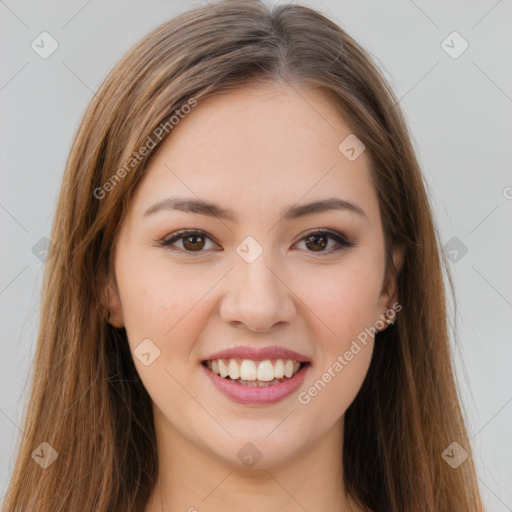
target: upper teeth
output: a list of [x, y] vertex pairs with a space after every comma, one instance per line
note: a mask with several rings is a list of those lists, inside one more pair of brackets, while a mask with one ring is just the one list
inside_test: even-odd
[[291, 359], [283, 360], [283, 359], [255, 361], [247, 359], [219, 359], [217, 360], [210, 360], [206, 362], [208, 368], [222, 377], [229, 377], [234, 380], [239, 379], [250, 381], [258, 380], [266, 382], [285, 377], [290, 378], [300, 369], [300, 362]]

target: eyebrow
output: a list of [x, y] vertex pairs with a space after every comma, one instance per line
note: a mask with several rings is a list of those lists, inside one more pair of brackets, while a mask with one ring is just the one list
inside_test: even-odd
[[[216, 204], [202, 200], [171, 197], [159, 201], [148, 208], [144, 213], [144, 217], [162, 210], [176, 210], [218, 218], [235, 222], [237, 217], [232, 210], [224, 208]], [[282, 216], [285, 220], [292, 220], [319, 213], [332, 210], [342, 210], [351, 212], [368, 219], [367, 215], [362, 208], [348, 201], [338, 198], [329, 198], [302, 205], [289, 207]]]

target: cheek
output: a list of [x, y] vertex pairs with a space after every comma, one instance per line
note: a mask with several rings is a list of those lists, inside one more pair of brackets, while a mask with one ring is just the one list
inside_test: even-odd
[[299, 398], [299, 402], [304, 405], [311, 404], [311, 409], [323, 414], [326, 422], [334, 422], [345, 412], [356, 396], [366, 376], [372, 357], [374, 342], [374, 333], [373, 328], [378, 317], [377, 309], [383, 268], [382, 262], [376, 261], [373, 254], [361, 252], [347, 259], [344, 263], [326, 270], [323, 275], [318, 273], [303, 281], [300, 293], [309, 298], [306, 302], [309, 309], [310, 324], [315, 326], [313, 335], [316, 342], [315, 352], [316, 366], [309, 376], [305, 393]]
[[203, 302], [201, 299], [207, 290], [203, 284], [184, 274], [158, 264], [135, 265], [132, 259], [129, 268], [120, 265], [119, 286], [123, 308], [125, 326], [132, 359], [145, 388], [157, 406], [165, 408], [170, 402], [175, 410], [193, 406], [188, 394], [184, 392], [180, 383], [188, 387], [187, 382], [197, 362], [194, 358], [191, 350], [193, 343], [204, 327], [201, 318]]
[[151, 332], [155, 336], [159, 334], [170, 312], [175, 311], [181, 306], [176, 290], [181, 288], [177, 275], [165, 271], [152, 260], [142, 255], [136, 255], [133, 250], [130, 257], [126, 251], [117, 263], [117, 274], [125, 324], [128, 332], [147, 335]]
[[191, 267], [185, 268], [171, 267], [166, 261], [125, 260], [119, 262], [118, 281], [123, 310], [124, 321], [130, 346], [132, 352], [144, 339], [150, 339], [160, 350], [160, 355], [154, 366], [161, 366], [176, 365], [176, 359], [180, 359], [183, 366], [191, 351], [191, 341], [197, 338], [204, 327], [208, 305], [208, 291], [213, 288], [219, 279], [218, 273], [209, 271], [200, 273]]
[[346, 411], [356, 397], [367, 374], [372, 358], [374, 343], [374, 333], [371, 328], [375, 323], [375, 305], [377, 298], [377, 287], [369, 285], [366, 280], [356, 281], [351, 274], [345, 280], [341, 275], [338, 282], [330, 284], [323, 299], [323, 307], [319, 309], [321, 322], [315, 322], [316, 327], [314, 335], [316, 341], [315, 354], [316, 364], [312, 367], [303, 391], [297, 398], [299, 403], [306, 407], [306, 411], [321, 421], [324, 428], [330, 428]]
[[374, 325], [377, 319], [382, 275], [381, 262], [375, 261], [373, 257], [359, 253], [353, 255], [341, 264], [325, 269], [321, 272], [309, 273], [310, 277], [301, 278], [299, 296], [304, 297], [307, 305], [318, 318], [316, 324], [321, 324], [325, 327], [317, 332], [324, 339], [331, 339], [331, 345], [339, 349], [365, 329]]

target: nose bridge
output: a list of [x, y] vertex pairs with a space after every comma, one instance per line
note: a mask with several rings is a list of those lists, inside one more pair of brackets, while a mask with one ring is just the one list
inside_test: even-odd
[[226, 322], [243, 322], [250, 328], [256, 330], [265, 330], [277, 323], [290, 321], [294, 311], [293, 299], [291, 291], [283, 283], [279, 276], [278, 265], [270, 250], [263, 251], [254, 259], [255, 246], [249, 241], [248, 246], [243, 243], [237, 248], [238, 254], [235, 259], [234, 267], [228, 275], [228, 284], [221, 308], [221, 314]]
[[238, 262], [235, 275], [240, 279], [239, 283], [240, 287], [237, 288], [239, 296], [246, 296], [244, 299], [250, 302], [250, 299], [257, 300], [260, 295], [263, 298], [275, 300], [280, 292], [275, 273], [271, 271], [271, 263], [266, 255], [261, 254], [255, 261], [249, 263], [243, 260]]

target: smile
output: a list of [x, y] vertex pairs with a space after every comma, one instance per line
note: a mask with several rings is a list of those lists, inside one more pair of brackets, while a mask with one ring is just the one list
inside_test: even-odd
[[231, 359], [217, 359], [204, 361], [203, 364], [213, 372], [223, 378], [231, 380], [235, 383], [251, 387], [272, 386], [291, 378], [306, 364], [292, 359], [269, 359], [258, 361], [247, 359], [229, 358]]
[[311, 364], [290, 359], [268, 359], [259, 361], [246, 359], [215, 359], [204, 361], [200, 365], [209, 380], [215, 388], [232, 401], [245, 405], [268, 405], [279, 402], [298, 390], [303, 383]]

